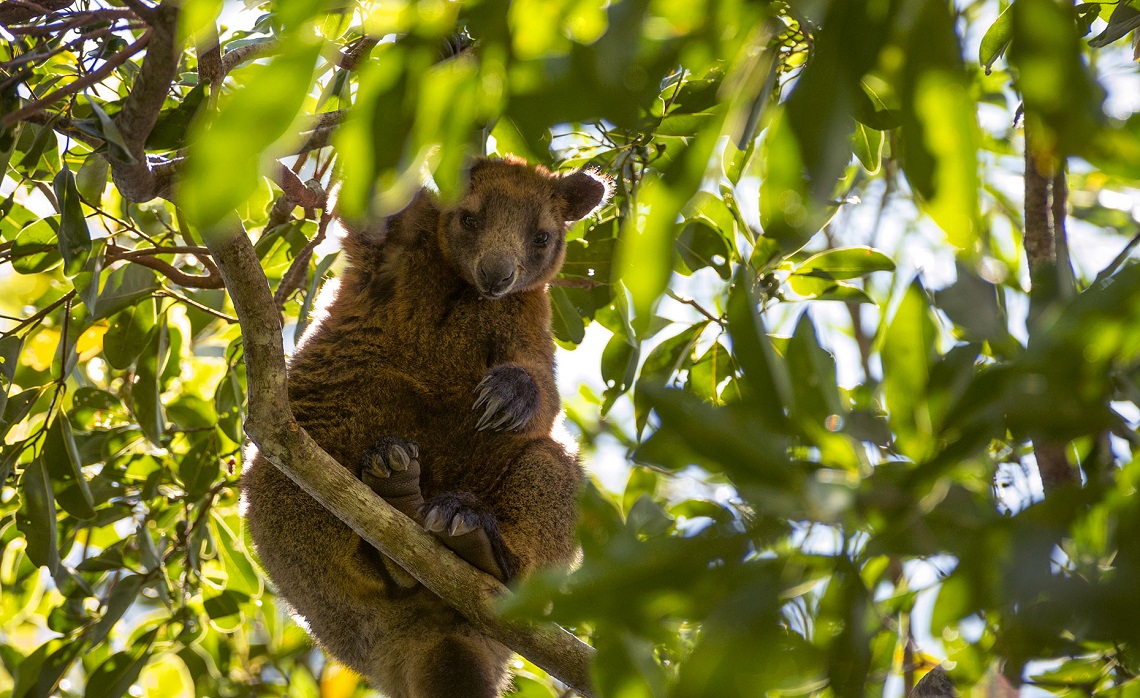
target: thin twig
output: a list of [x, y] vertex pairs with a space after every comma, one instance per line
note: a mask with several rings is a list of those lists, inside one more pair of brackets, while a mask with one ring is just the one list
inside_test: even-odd
[[564, 277], [557, 277], [550, 282], [550, 286], [559, 287], [570, 288], [591, 289], [602, 286], [607, 285], [606, 283], [592, 279], [588, 279]]
[[238, 323], [238, 319], [233, 317], [202, 304], [188, 297], [178, 294], [172, 290], [164, 288], [154, 294], [157, 296], [168, 297], [191, 306], [206, 313], [221, 319], [230, 324], [234, 324]]
[[67, 43], [58, 46], [46, 52], [40, 53], [28, 53], [4, 62], [0, 62], [0, 68], [7, 70], [32, 62], [43, 60], [78, 46], [87, 41], [92, 41], [113, 33], [116, 29], [109, 27], [93, 28], [86, 32], [81, 33], [79, 37]]
[[317, 232], [313, 237], [298, 254], [283, 277], [274, 296], [274, 301], [277, 307], [282, 310], [289, 296], [302, 285], [307, 276], [308, 268], [314, 250], [325, 238], [328, 225], [332, 218], [331, 211], [326, 210], [322, 213]]
[[700, 313], [708, 319], [722, 326], [726, 325], [725, 320], [711, 313], [693, 299], [682, 297], [667, 289], [666, 292], [669, 297], [676, 301], [694, 308]]
[[109, 57], [97, 70], [93, 71], [33, 102], [5, 116], [1, 122], [4, 128], [9, 128], [29, 116], [43, 111], [48, 107], [66, 97], [79, 93], [84, 89], [106, 78], [118, 67], [145, 48], [150, 39], [151, 31], [147, 30], [137, 41]]
[[2, 336], [9, 336], [21, 330], [30, 325], [38, 324], [49, 314], [61, 305], [69, 302], [78, 292], [73, 289], [68, 293], [33, 315], [21, 321], [14, 327], [2, 333]]

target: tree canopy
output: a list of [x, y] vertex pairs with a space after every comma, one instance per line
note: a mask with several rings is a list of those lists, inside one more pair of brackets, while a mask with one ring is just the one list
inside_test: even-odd
[[[789, 695], [900, 695], [940, 659], [958, 688], [1129, 696], [1140, 689], [1140, 497], [1140, 406], [1140, 84], [1139, 3], [1054, 0], [530, 0], [412, 1], [6, 0], [0, 7], [0, 696], [352, 696], [370, 693], [362, 681], [325, 659], [277, 600], [242, 528], [237, 485], [245, 437], [416, 576], [521, 654], [515, 696], [683, 697]], [[337, 480], [325, 454], [288, 420], [282, 358], [306, 329], [322, 282], [339, 272], [336, 213], [357, 222], [397, 212], [426, 181], [446, 200], [463, 187], [465, 165], [477, 154], [516, 155], [555, 169], [595, 168], [614, 178], [613, 201], [570, 231], [566, 264], [551, 293], [569, 423], [592, 477], [580, 500], [582, 564], [569, 574], [540, 573], [508, 594], [391, 517], [380, 500]]]

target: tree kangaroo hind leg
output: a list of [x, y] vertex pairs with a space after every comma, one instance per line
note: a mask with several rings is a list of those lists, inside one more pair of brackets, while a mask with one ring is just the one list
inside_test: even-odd
[[511, 652], [500, 644], [476, 634], [473, 629], [460, 628], [435, 639], [419, 652], [409, 667], [408, 680], [409, 698], [500, 698], [510, 679], [507, 666]]

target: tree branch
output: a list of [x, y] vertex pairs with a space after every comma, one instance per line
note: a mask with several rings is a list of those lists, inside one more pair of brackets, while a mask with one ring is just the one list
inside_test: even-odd
[[[1063, 164], [1051, 163], [1044, 153], [1039, 151], [1030, 124], [1030, 118], [1025, 120], [1025, 164], [1024, 183], [1025, 189], [1024, 212], [1025, 226], [1024, 243], [1031, 276], [1030, 303], [1030, 318], [1036, 317], [1049, 292], [1058, 291], [1057, 223], [1063, 236], [1065, 198], [1063, 173], [1058, 179], [1061, 184], [1061, 191], [1050, 191], [1051, 170], [1063, 172]], [[1039, 437], [1033, 439], [1033, 449], [1045, 495], [1060, 487], [1077, 482], [1077, 473], [1068, 460], [1066, 444]], [[1063, 264], [1068, 265], [1067, 253]]]
[[151, 38], [151, 31], [147, 30], [138, 40], [109, 57], [99, 68], [73, 81], [67, 85], [6, 115], [1, 122], [5, 129], [10, 128], [15, 124], [29, 116], [40, 113], [53, 104], [69, 96], [74, 95], [86, 88], [105, 79], [119, 66], [146, 47]]
[[37, 3], [26, 2], [22, 0], [9, 0], [0, 4], [0, 25], [16, 24], [29, 21], [35, 18], [54, 13], [67, 8], [76, 0], [41, 0]]
[[123, 136], [128, 151], [135, 160], [132, 164], [109, 156], [113, 180], [118, 190], [129, 200], [144, 202], [160, 196], [168, 198], [170, 181], [160, 180], [152, 169], [145, 154], [145, 143], [155, 124], [177, 72], [181, 51], [176, 32], [179, 11], [177, 0], [165, 0], [151, 11], [150, 23], [153, 41], [144, 59], [138, 76], [122, 108], [115, 118], [116, 125]]
[[423, 584], [455, 608], [485, 634], [497, 640], [587, 696], [591, 694], [589, 667], [594, 651], [570, 633], [552, 624], [533, 625], [507, 621], [495, 614], [493, 605], [507, 590], [494, 579], [470, 566], [413, 522], [374, 494], [367, 486], [323, 451], [294, 419], [286, 392], [286, 377], [280, 318], [256, 254], [241, 224], [234, 218], [225, 231], [214, 230], [204, 236], [228, 288], [242, 328], [248, 379], [248, 416], [244, 430], [264, 456], [323, 506], [333, 512], [365, 540], [406, 569]]
[[[108, 245], [105, 249], [105, 255], [108, 262], [127, 261], [145, 266], [159, 272], [172, 281], [183, 287], [203, 289], [218, 289], [225, 287], [216, 265], [208, 258], [207, 251], [200, 248], [188, 247], [155, 248], [126, 250], [114, 245]], [[206, 275], [189, 274], [154, 256], [160, 254], [188, 253], [197, 257], [207, 271]]]

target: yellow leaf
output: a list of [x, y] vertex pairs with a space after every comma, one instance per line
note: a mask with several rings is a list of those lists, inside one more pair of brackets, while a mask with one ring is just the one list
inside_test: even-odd
[[43, 328], [33, 336], [25, 345], [25, 349], [20, 362], [36, 371], [45, 371], [51, 367], [57, 348], [61, 332], [53, 328]]
[[103, 336], [108, 329], [108, 325], [105, 320], [100, 322], [86, 329], [77, 340], [76, 351], [80, 356], [80, 360], [85, 361], [91, 358], [95, 354], [102, 350], [103, 342]]
[[360, 676], [342, 665], [329, 662], [322, 673], [320, 682], [321, 698], [352, 698], [360, 683]]

